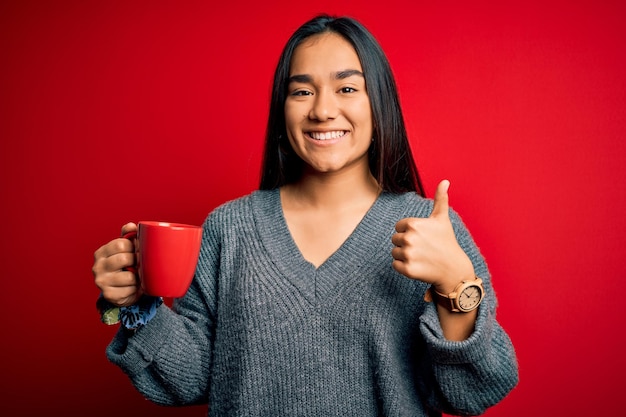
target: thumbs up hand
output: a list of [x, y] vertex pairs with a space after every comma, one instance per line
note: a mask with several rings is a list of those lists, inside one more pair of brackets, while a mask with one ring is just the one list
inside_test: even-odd
[[438, 186], [435, 194], [432, 212], [428, 218], [406, 218], [399, 221], [396, 225], [396, 232], [392, 238], [392, 242], [395, 246], [392, 251], [393, 261], [392, 265], [395, 270], [411, 279], [416, 279], [433, 285], [440, 293], [450, 293], [463, 279], [474, 279], [474, 271], [472, 263], [461, 247], [456, 239], [449, 215], [448, 189], [450, 184], [448, 180], [443, 180]]

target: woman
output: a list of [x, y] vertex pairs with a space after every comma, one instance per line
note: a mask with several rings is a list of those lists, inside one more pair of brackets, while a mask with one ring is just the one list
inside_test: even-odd
[[[433, 202], [425, 198], [409, 148], [391, 69], [379, 45], [366, 29], [353, 19], [320, 16], [304, 24], [288, 41], [275, 72], [260, 190], [219, 207], [205, 221], [202, 247], [194, 281], [187, 293], [170, 308], [140, 294], [135, 276], [123, 269], [132, 265], [132, 242], [117, 238], [96, 251], [93, 272], [105, 300], [123, 307], [147, 302], [152, 308], [139, 323], [126, 322], [106, 351], [110, 359], [127, 373], [137, 388], [150, 400], [167, 405], [208, 403], [210, 416], [421, 416], [441, 414], [479, 414], [502, 399], [517, 383], [516, 355], [509, 339], [495, 319], [496, 301], [486, 264], [460, 218], [448, 206], [448, 181], [440, 182]], [[136, 229], [133, 223], [123, 226], [122, 234]]]

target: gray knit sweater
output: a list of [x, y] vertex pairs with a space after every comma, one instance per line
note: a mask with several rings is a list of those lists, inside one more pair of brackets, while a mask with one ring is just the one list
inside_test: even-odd
[[106, 351], [110, 360], [127, 373], [138, 390], [148, 399], [166, 405], [209, 403], [208, 416], [359, 416], [431, 416], [444, 412], [452, 414], [478, 414], [504, 397], [517, 384], [517, 363], [511, 341], [495, 319], [496, 301], [486, 263], [457, 214], [450, 211], [458, 241], [473, 262], [476, 273], [484, 280], [487, 296], [480, 307], [475, 332], [466, 342], [452, 342], [444, 340], [434, 304], [422, 300], [428, 285], [405, 277], [391, 268], [391, 238], [397, 220], [407, 217], [428, 217], [433, 203], [412, 193], [398, 195], [383, 192], [350, 237], [319, 269], [304, 259], [292, 239], [284, 219], [278, 190], [258, 191], [217, 208], [208, 217], [204, 225], [203, 243], [194, 281], [187, 294], [170, 308], [162, 305], [154, 319], [130, 338], [120, 330]]

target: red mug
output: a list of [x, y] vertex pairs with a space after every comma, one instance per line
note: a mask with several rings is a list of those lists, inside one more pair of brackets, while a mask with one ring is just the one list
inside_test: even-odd
[[201, 243], [202, 227], [185, 224], [151, 221], [139, 221], [137, 232], [130, 232], [124, 235], [124, 238], [134, 240], [135, 245], [136, 263], [135, 268], [127, 268], [138, 274], [143, 292], [149, 295], [175, 298], [183, 296], [189, 287], [194, 275], [198, 259]]

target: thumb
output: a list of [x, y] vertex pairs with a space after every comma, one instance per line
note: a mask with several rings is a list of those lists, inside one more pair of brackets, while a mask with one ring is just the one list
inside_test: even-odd
[[448, 217], [449, 203], [448, 190], [451, 183], [447, 180], [442, 180], [439, 184], [435, 193], [433, 209], [430, 217], [435, 217], [444, 216]]

